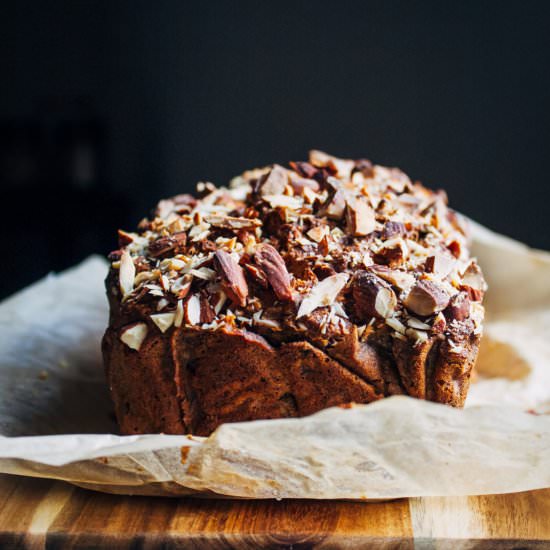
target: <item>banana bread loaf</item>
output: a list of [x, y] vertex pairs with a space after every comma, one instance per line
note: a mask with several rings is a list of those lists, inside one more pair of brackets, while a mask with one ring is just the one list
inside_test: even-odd
[[110, 254], [111, 266], [106, 282], [111, 317], [103, 341], [104, 362], [119, 425], [123, 434], [158, 433], [207, 435], [223, 422], [303, 416], [327, 407], [355, 402], [364, 404], [390, 395], [403, 394], [460, 407], [464, 404], [481, 334], [484, 310], [482, 300], [486, 287], [479, 265], [468, 254], [468, 227], [460, 215], [448, 208], [445, 192], [429, 190], [396, 169], [374, 165], [367, 160], [344, 160], [313, 150], [307, 162], [290, 162], [288, 168], [278, 165], [249, 171], [231, 181], [229, 189], [199, 182], [196, 197], [184, 194], [160, 202], [150, 219], [144, 219], [133, 233], [119, 231], [119, 249]]

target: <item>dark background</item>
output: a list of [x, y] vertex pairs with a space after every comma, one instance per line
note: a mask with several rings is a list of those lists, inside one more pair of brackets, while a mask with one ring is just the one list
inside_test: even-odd
[[1, 204], [4, 227], [0, 296], [5, 296], [50, 271], [65, 268], [94, 252], [103, 254], [116, 247], [116, 227], [133, 228], [160, 197], [193, 189], [196, 181], [206, 179], [222, 184], [244, 169], [272, 162], [306, 158], [309, 147], [321, 148], [339, 156], [368, 157], [381, 164], [398, 165], [416, 179], [448, 191], [451, 205], [492, 228], [541, 248], [550, 249], [548, 156], [550, 141], [550, 3], [525, 1], [508, 4], [501, 2], [284, 1], [132, 2], [70, 0], [49, 2], [5, 1], [0, 9], [1, 52], [0, 151]]

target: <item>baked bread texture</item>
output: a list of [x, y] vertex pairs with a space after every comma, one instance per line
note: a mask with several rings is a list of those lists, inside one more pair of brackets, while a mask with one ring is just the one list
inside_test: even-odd
[[304, 416], [330, 406], [371, 402], [390, 395], [403, 394], [460, 407], [464, 404], [482, 330], [485, 282], [478, 264], [469, 255], [467, 225], [461, 216], [447, 207], [446, 194], [412, 182], [401, 170], [374, 165], [367, 160], [344, 160], [313, 150], [307, 162], [290, 162], [288, 168], [278, 165], [249, 171], [233, 179], [227, 189], [199, 182], [198, 198], [184, 194], [160, 202], [150, 219], [143, 219], [134, 233], [119, 231], [119, 249], [110, 254], [111, 266], [106, 282], [111, 317], [103, 341], [104, 362], [120, 430], [123, 434], [157, 433], [209, 435], [221, 423], [259, 419]]

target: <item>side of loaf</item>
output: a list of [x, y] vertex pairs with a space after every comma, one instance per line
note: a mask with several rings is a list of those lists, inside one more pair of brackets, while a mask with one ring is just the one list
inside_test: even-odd
[[469, 255], [467, 225], [460, 215], [447, 207], [446, 193], [431, 191], [396, 169], [374, 165], [367, 160], [345, 160], [312, 150], [308, 162], [293, 162], [249, 171], [231, 181], [229, 188], [199, 182], [196, 197], [182, 194], [160, 202], [150, 218], [141, 221], [136, 232], [119, 231], [119, 249], [110, 254], [111, 266], [106, 282], [111, 317], [103, 341], [104, 363], [119, 425], [123, 434], [158, 433], [209, 435], [221, 423], [259, 419], [304, 416], [330, 406], [370, 402], [391, 395], [401, 394], [463, 407], [480, 341], [484, 311], [482, 301], [486, 286], [480, 267]]

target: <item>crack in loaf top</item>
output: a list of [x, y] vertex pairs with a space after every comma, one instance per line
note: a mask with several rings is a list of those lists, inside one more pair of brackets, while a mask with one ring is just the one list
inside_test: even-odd
[[329, 343], [332, 336], [356, 327], [362, 339], [378, 333], [393, 339], [408, 340], [415, 346], [434, 336], [446, 339], [458, 352], [465, 335], [480, 332], [483, 315], [481, 302], [486, 286], [479, 266], [469, 255], [467, 225], [460, 215], [448, 208], [445, 192], [432, 191], [411, 180], [399, 169], [382, 167], [365, 160], [345, 160], [311, 150], [308, 162], [290, 162], [288, 168], [278, 165], [248, 171], [232, 180], [228, 189], [201, 182], [197, 186], [198, 198], [186, 194], [160, 201], [151, 219], [143, 219], [135, 233], [119, 232], [119, 250], [112, 252], [108, 286], [111, 299], [116, 305], [110, 322], [124, 328], [121, 338], [130, 347], [137, 350], [149, 329], [165, 332], [181, 326], [193, 326], [204, 330], [239, 329], [260, 333], [276, 341], [281, 334], [308, 332], [313, 321]]

